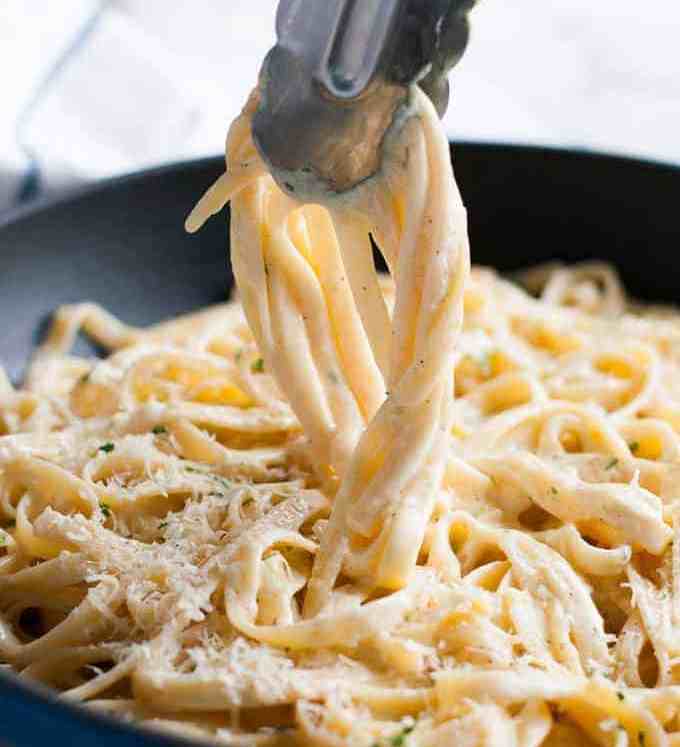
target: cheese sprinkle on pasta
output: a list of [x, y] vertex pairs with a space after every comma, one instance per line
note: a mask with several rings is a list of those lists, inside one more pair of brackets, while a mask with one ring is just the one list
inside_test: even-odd
[[[466, 215], [450, 166], [448, 143], [429, 100], [415, 88], [408, 106], [386, 138], [382, 171], [346, 196], [307, 205], [281, 192], [259, 158], [249, 133], [256, 93], [232, 126], [227, 142], [227, 171], [200, 201], [186, 224], [191, 231], [231, 200], [231, 252], [239, 300], [145, 329], [132, 328], [91, 302], [62, 308], [19, 390], [0, 372], [0, 658], [23, 677], [57, 688], [66, 698], [144, 725], [232, 745], [301, 745], [375, 747], [556, 747], [575, 744], [613, 747], [680, 745], [680, 502], [680, 325], [677, 313], [629, 304], [612, 269], [600, 264], [538, 267], [520, 277], [523, 288], [483, 268], [469, 269]], [[68, 352], [81, 330], [112, 352], [104, 361], [79, 359]], [[369, 233], [381, 249], [390, 276], [376, 273]]]

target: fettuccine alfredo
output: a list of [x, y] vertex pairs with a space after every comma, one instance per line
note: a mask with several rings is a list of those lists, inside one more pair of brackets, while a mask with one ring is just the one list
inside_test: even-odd
[[[22, 676], [59, 689], [64, 697], [136, 722], [231, 745], [303, 745], [383, 747], [602, 745], [608, 747], [680, 745], [680, 523], [675, 490], [680, 481], [680, 326], [676, 312], [641, 308], [627, 302], [612, 268], [595, 263], [573, 268], [545, 266], [522, 275], [523, 288], [483, 268], [470, 269], [465, 210], [451, 171], [448, 143], [429, 100], [414, 87], [408, 105], [387, 135], [381, 172], [345, 196], [307, 205], [279, 189], [254, 148], [249, 127], [257, 93], [229, 130], [226, 172], [202, 199], [186, 223], [192, 231], [231, 200], [231, 258], [239, 297], [232, 302], [146, 329], [129, 327], [93, 303], [61, 308], [20, 389], [0, 375], [0, 658]], [[104, 361], [80, 359], [69, 351], [80, 329], [112, 352]], [[381, 251], [390, 276], [376, 272], [369, 234]]]

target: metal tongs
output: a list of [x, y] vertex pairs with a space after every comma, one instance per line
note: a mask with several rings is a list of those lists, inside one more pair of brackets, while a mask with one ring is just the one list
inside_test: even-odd
[[325, 194], [346, 192], [376, 172], [380, 166], [382, 141], [397, 112], [407, 98], [409, 84], [418, 83], [431, 98], [441, 117], [446, 109], [449, 95], [447, 73], [461, 58], [468, 40], [467, 14], [476, 0], [280, 0], [276, 20], [277, 42], [266, 57], [260, 73], [260, 102], [253, 121], [253, 134], [256, 145], [281, 187], [306, 200]]

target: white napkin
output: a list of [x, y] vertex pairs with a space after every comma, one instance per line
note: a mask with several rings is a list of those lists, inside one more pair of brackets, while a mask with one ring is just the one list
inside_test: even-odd
[[[261, 60], [273, 41], [275, 0], [0, 0], [0, 75], [4, 99], [0, 112], [0, 210], [39, 193], [58, 191], [71, 184], [183, 158], [221, 152], [228, 123], [236, 115], [256, 79]], [[680, 161], [680, 54], [676, 53], [680, 16], [679, 0], [654, 0], [654, 13], [641, 2], [608, 0], [478, 0], [470, 48], [453, 78], [453, 101], [444, 121], [450, 134], [458, 138], [543, 143], [591, 148]]]
[[222, 149], [228, 122], [235, 116], [256, 79], [260, 61], [273, 42], [273, 0], [249, 0], [248, 11], [224, 11], [227, 4], [212, 0], [197, 0], [191, 4], [133, 0], [120, 2], [89, 0], [1, 0], [9, 5], [0, 11], [0, 61], [3, 66], [3, 101], [9, 103], [9, 110], [0, 114], [0, 208], [45, 192], [56, 192], [68, 185], [196, 155], [218, 153]]

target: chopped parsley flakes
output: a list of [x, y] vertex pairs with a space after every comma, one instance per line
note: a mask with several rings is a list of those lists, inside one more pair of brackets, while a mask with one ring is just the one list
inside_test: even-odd
[[111, 453], [115, 448], [114, 444], [110, 442], [108, 442], [100, 446], [98, 450], [105, 453]]
[[167, 434], [167, 431], [168, 432], [166, 427], [162, 425], [156, 425], [152, 430], [153, 434], [156, 435], [160, 435]]
[[103, 515], [108, 519], [111, 515], [111, 510], [107, 503], [102, 502], [101, 504], [100, 502], [100, 508], [102, 512]]
[[613, 457], [607, 464], [605, 468], [607, 470], [609, 470], [616, 466], [619, 462], [619, 458]]
[[381, 747], [381, 745], [389, 745], [389, 747], [405, 747], [406, 743], [406, 738], [415, 728], [413, 725], [405, 726], [401, 732], [388, 738], [383, 742], [374, 742], [370, 747]]
[[389, 743], [392, 747], [403, 747], [406, 741], [406, 737], [413, 731], [414, 727], [413, 726], [405, 727], [401, 733], [390, 738]]
[[251, 371], [254, 373], [260, 373], [264, 372], [264, 362], [262, 358], [257, 358], [251, 365]]

